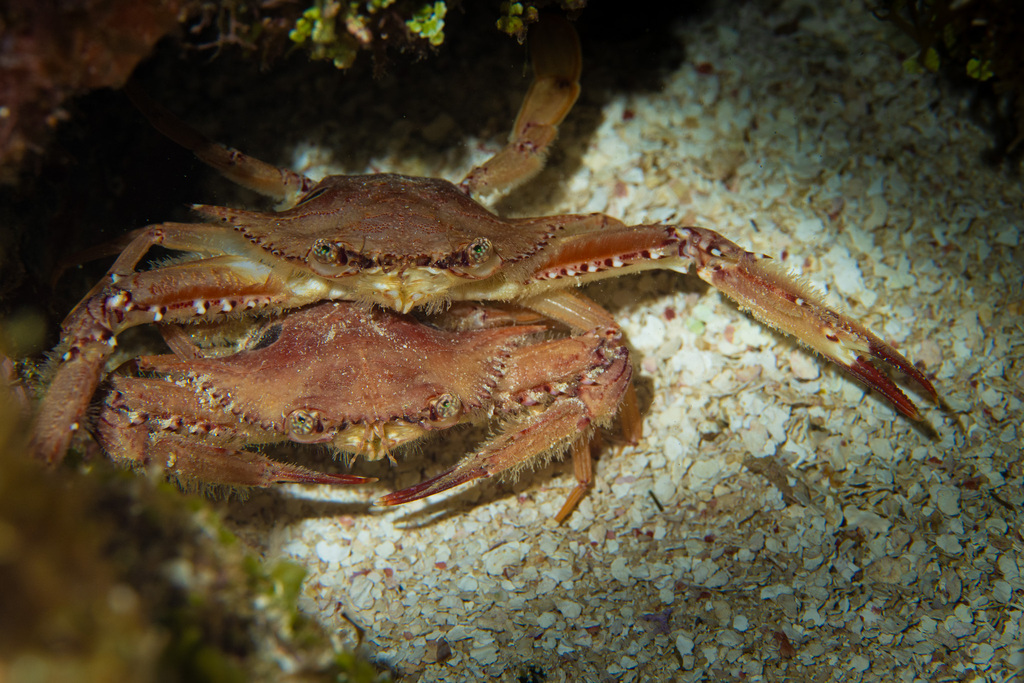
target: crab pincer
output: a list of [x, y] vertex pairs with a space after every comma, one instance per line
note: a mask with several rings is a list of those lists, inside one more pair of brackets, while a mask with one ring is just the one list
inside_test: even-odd
[[[630, 396], [632, 371], [627, 350], [621, 343], [621, 334], [616, 327], [538, 344], [511, 357], [504, 370], [503, 387], [507, 404], [522, 406], [522, 410], [511, 414], [498, 433], [449, 470], [427, 481], [384, 496], [377, 503], [388, 506], [402, 504], [432, 496], [467, 482], [507, 473], [514, 474], [526, 466], [543, 462], [570, 446], [577, 484], [554, 519], [561, 522], [569, 515], [583, 497], [592, 480], [592, 465], [589, 440], [594, 428], [607, 425], [625, 402], [636, 400]], [[638, 425], [629, 423], [635, 413], [627, 409], [623, 414], [623, 430], [627, 436], [638, 433]]]
[[[533, 278], [540, 282], [570, 279], [580, 284], [616, 275], [652, 269], [668, 269], [686, 273], [692, 266], [697, 276], [729, 297], [762, 322], [797, 339], [878, 392], [906, 417], [916, 420], [923, 419], [917, 407], [875, 363], [883, 365], [912, 379], [932, 400], [938, 401], [938, 393], [928, 378], [903, 355], [848, 316], [825, 305], [819, 293], [765, 255], [748, 252], [713, 230], [692, 226], [651, 225], [627, 226], [602, 216], [580, 216], [573, 235], [553, 244], [534, 269]], [[578, 313], [556, 305], [558, 294], [548, 294], [531, 301], [529, 305], [569, 324], [587, 326], [595, 315], [590, 308]]]

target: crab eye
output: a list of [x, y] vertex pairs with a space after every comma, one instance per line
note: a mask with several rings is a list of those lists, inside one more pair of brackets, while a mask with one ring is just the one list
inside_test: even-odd
[[429, 406], [432, 421], [444, 423], [449, 422], [454, 423], [461, 414], [462, 406], [461, 399], [456, 395], [449, 392], [445, 392], [432, 399]]
[[492, 248], [491, 242], [485, 238], [477, 238], [470, 243], [466, 250], [466, 254], [469, 264], [474, 266], [482, 263], [487, 260], [491, 252]]
[[482, 279], [491, 276], [499, 266], [501, 261], [488, 238], [478, 237], [472, 241], [460, 251], [453, 254], [444, 265], [450, 270], [461, 276], [476, 279]]
[[348, 251], [338, 243], [319, 238], [313, 245], [309, 253], [308, 263], [311, 269], [319, 275], [326, 277], [340, 277], [353, 274], [358, 272], [358, 264], [354, 263]]
[[325, 427], [321, 412], [314, 410], [297, 409], [291, 412], [286, 418], [285, 425], [289, 439], [299, 443], [316, 443], [331, 439], [332, 435]]
[[324, 240], [318, 240], [314, 245], [311, 251], [311, 257], [319, 263], [337, 265], [338, 255], [344, 256], [344, 253], [337, 244], [328, 242]]

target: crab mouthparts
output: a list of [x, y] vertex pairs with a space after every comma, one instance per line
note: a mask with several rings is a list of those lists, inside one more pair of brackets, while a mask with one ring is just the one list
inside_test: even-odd
[[[368, 286], [369, 292], [363, 291], [373, 301], [387, 308], [403, 313], [408, 313], [446, 295], [449, 289], [449, 278], [444, 278], [445, 271], [431, 268], [423, 269], [417, 268], [397, 271], [376, 273], [371, 278]], [[439, 286], [439, 279], [445, 281]]]

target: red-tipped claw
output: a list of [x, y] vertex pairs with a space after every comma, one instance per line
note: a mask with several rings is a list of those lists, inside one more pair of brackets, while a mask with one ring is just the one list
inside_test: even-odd
[[338, 485], [362, 484], [376, 482], [377, 478], [345, 474], [339, 474], [325, 473], [294, 465], [269, 460], [265, 463], [266, 467], [264, 474], [265, 478], [271, 480], [267, 483], [292, 483]]
[[378, 499], [377, 504], [385, 506], [394, 506], [426, 498], [473, 480], [491, 476], [483, 467], [477, 467], [470, 470], [460, 471], [460, 467], [456, 466], [438, 476], [402, 490], [390, 493]]
[[912, 379], [934, 400], [939, 399], [934, 386], [910, 361], [867, 329], [847, 316], [826, 306], [817, 292], [788, 273], [769, 258], [748, 252], [716, 233], [700, 228], [685, 228], [678, 231], [685, 241], [682, 252], [697, 264], [696, 272], [700, 277], [726, 294], [764, 323], [795, 337], [883, 395], [901, 413], [915, 421], [923, 418], [911, 400], [870, 359], [875, 359]]

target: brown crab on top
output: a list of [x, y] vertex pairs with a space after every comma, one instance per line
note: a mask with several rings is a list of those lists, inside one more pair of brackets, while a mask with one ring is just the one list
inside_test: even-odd
[[[229, 178], [282, 202], [282, 210], [263, 212], [204, 205], [194, 207], [205, 223], [161, 223], [133, 232], [109, 272], [64, 320], [57, 368], [36, 423], [33, 444], [36, 455], [50, 462], [60, 460], [81, 423], [119, 333], [129, 327], [153, 323], [194, 323], [244, 316], [269, 315], [327, 300], [345, 300], [404, 312], [416, 309], [438, 311], [455, 301], [509, 301], [581, 332], [615, 326], [610, 314], [572, 289], [587, 282], [657, 268], [694, 272], [767, 324], [792, 335], [878, 391], [904, 415], [919, 420], [918, 409], [873, 361], [890, 366], [910, 377], [933, 399], [937, 393], [926, 377], [903, 356], [854, 320], [827, 307], [818, 295], [764, 256], [752, 254], [708, 228], [659, 224], [631, 226], [601, 214], [502, 219], [476, 202], [470, 195], [504, 191], [539, 170], [560, 123], [576, 101], [581, 60], [576, 33], [565, 20], [547, 19], [530, 30], [534, 79], [518, 115], [508, 146], [456, 185], [444, 180], [387, 174], [327, 177], [317, 182], [210, 142], [135, 91], [132, 97], [156, 126]], [[138, 271], [137, 265], [154, 245], [193, 254], [193, 258]]]

